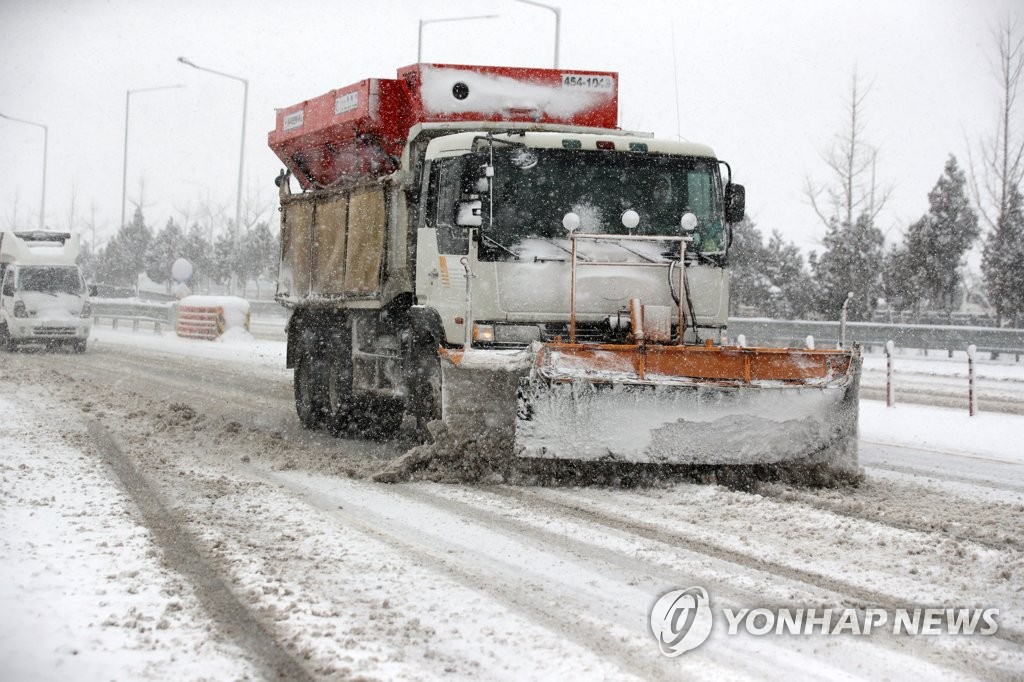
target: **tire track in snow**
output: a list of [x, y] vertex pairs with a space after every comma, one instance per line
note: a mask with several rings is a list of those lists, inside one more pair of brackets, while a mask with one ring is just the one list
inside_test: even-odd
[[[358, 503], [349, 496], [334, 496], [315, 489], [279, 472], [249, 470], [268, 484], [286, 487], [320, 513], [381, 542], [430, 569], [476, 591], [487, 595], [514, 611], [587, 649], [627, 673], [651, 680], [676, 680], [680, 671], [674, 661], [660, 657], [652, 640], [648, 650], [623, 643], [617, 634], [588, 618], [579, 617], [588, 607], [577, 596], [553, 591], [547, 583], [528, 573], [511, 571], [493, 558], [480, 554], [468, 561], [458, 558], [465, 551], [462, 546], [438, 536], [426, 537], [415, 529], [385, 516], [378, 507]], [[392, 487], [366, 483], [390, 491]]]
[[[928, 523], [894, 518], [892, 510], [881, 507], [873, 508], [864, 504], [858, 498], [859, 488], [850, 491], [851, 498], [836, 500], [819, 497], [812, 491], [803, 490], [790, 486], [767, 485], [757, 489], [758, 494], [780, 502], [797, 504], [849, 518], [879, 524], [895, 529], [923, 533], [938, 533], [950, 538], [1000, 551], [1021, 550], [1019, 539], [1012, 537], [1009, 532], [1002, 533], [1002, 537], [978, 537], [977, 527], [960, 524], [954, 517]], [[903, 491], [891, 490], [890, 494], [893, 499], [902, 494], [915, 495], [919, 498], [937, 494], [920, 486], [903, 486], [909, 489]], [[994, 513], [992, 504], [968, 512], [968, 516]], [[963, 508], [950, 509], [950, 516], [963, 513]], [[932, 513], [944, 511], [933, 504], [928, 510]], [[959, 501], [961, 506], [966, 503]]]
[[[653, 588], [663, 590], [668, 586], [679, 587], [697, 581], [715, 597], [717, 609], [724, 605], [737, 608], [756, 603], [759, 607], [777, 610], [794, 607], [793, 601], [776, 603], [766, 599], [759, 590], [740, 588], [718, 579], [696, 578], [693, 573], [654, 561], [624, 554], [602, 546], [532, 525], [496, 511], [493, 507], [469, 503], [446, 496], [443, 489], [401, 485], [394, 488], [395, 492], [405, 498], [421, 502], [487, 526], [514, 539], [528, 537], [532, 543], [544, 546], [550, 551], [568, 554], [573, 560], [582, 561], [592, 567], [599, 561], [643, 579]], [[972, 674], [983, 672], [988, 679], [1006, 679], [1005, 670], [976, 660], [966, 669], [961, 653], [941, 647], [935, 647], [924, 641], [916, 641], [915, 655], [937, 665]], [[907, 641], [883, 631], [874, 635], [872, 642], [903, 653]], [[672, 545], [669, 541], [644, 539], [663, 546], [668, 553], [698, 557], [697, 562], [709, 555], [691, 552], [689, 546]], [[757, 568], [758, 572], [777, 578], [778, 572]], [[487, 488], [476, 495], [491, 496], [495, 489]], [[831, 617], [831, 628], [838, 623], [840, 616], [836, 614]], [[798, 588], [806, 588], [806, 581], [795, 581]], [[843, 593], [827, 590], [834, 596], [845, 597]], [[528, 505], [519, 505], [518, 510], [528, 510]], [[579, 518], [570, 518], [571, 522], [578, 523]], [[812, 594], [809, 598], [818, 598], [821, 594]], [[882, 670], [878, 674], [882, 676], [888, 671]], [[493, 497], [508, 497], [498, 494]]]
[[[507, 488], [496, 488], [492, 492], [516, 499], [529, 506], [543, 506], [550, 510], [565, 511], [614, 529], [631, 533], [647, 539], [669, 542], [699, 553], [735, 564], [751, 570], [765, 572], [847, 597], [852, 601], [872, 607], [891, 609], [908, 607], [906, 603], [887, 593], [852, 584], [842, 580], [741, 552], [701, 538], [641, 521], [614, 516], [576, 502], [555, 498], [547, 490], [539, 492]], [[1019, 646], [1024, 646], [1024, 632], [1012, 630], [1000, 625], [999, 630], [991, 636]]]
[[312, 677], [278, 642], [252, 611], [245, 606], [198, 551], [199, 544], [174, 513], [163, 504], [157, 491], [119, 447], [108, 430], [93, 419], [87, 424], [89, 434], [104, 461], [112, 470], [139, 510], [144, 524], [150, 531], [167, 564], [191, 583], [199, 601], [223, 632], [249, 653], [255, 663], [269, 679], [312, 681]]

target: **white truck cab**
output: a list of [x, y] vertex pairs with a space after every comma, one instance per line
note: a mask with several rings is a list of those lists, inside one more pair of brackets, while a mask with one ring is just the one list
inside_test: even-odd
[[87, 286], [76, 262], [79, 250], [78, 237], [65, 233], [38, 231], [0, 232], [0, 347], [11, 351], [21, 344], [40, 343], [50, 346], [69, 343], [76, 352], [84, 352], [91, 329], [92, 319]]

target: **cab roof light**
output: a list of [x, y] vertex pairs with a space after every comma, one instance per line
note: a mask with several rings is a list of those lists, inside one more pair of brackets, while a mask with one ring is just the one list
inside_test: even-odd
[[648, 152], [649, 150], [647, 143], [635, 142], [629, 142], [629, 150], [633, 152]]
[[615, 150], [615, 144], [613, 141], [597, 140], [596, 145], [597, 149], [602, 150]]
[[582, 142], [577, 139], [562, 139], [562, 146], [567, 149], [582, 149]]

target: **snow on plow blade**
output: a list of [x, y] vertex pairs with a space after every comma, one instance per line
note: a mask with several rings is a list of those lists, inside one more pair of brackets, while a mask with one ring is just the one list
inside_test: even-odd
[[[446, 396], [446, 412], [476, 422], [485, 430], [505, 430], [518, 457], [702, 465], [737, 465], [794, 463], [823, 464], [836, 469], [856, 471], [860, 351], [741, 348], [737, 347], [600, 345], [551, 343], [533, 347], [527, 364], [503, 360], [487, 362], [488, 354], [502, 352], [471, 349], [472, 363], [453, 353], [445, 370], [445, 396], [458, 395], [458, 402]], [[508, 412], [515, 408], [514, 422]], [[510, 392], [517, 391], [514, 404]]]

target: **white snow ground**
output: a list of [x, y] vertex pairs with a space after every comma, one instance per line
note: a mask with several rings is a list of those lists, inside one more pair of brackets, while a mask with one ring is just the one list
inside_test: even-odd
[[[79, 416], [46, 395], [30, 392], [0, 397], [0, 680], [250, 679], [258, 676], [231, 644], [212, 638], [213, 626], [183, 580], [163, 566], [147, 530], [134, 519], [130, 502], [88, 448]], [[861, 441], [901, 445], [915, 453], [908, 465], [928, 472], [939, 457], [967, 460], [992, 470], [991, 477], [999, 480], [999, 468], [1012, 469], [1018, 481], [1024, 461], [1020, 438], [1024, 431], [1024, 417], [985, 413], [969, 419], [967, 411], [899, 404], [894, 410], [877, 401], [861, 402]], [[169, 336], [95, 329], [90, 344], [125, 344], [180, 354], [218, 358], [226, 363], [284, 368], [284, 343], [256, 340], [245, 335], [215, 343], [188, 341]], [[568, 644], [552, 643], [552, 676], [563, 678], [606, 678], [610, 672]], [[1024, 364], [981, 363], [980, 375], [1024, 386]], [[960, 371], [944, 358], [905, 358], [919, 375], [954, 376]], [[496, 648], [494, 664], [505, 678], [516, 670], [515, 647]], [[526, 636], [539, 640], [544, 634], [516, 630], [521, 625], [512, 618], [489, 625], [504, 633], [498, 639]], [[400, 505], [386, 514], [395, 523], [422, 524], [416, 505]], [[263, 512], [270, 517], [294, 514], [286, 499], [275, 507], [280, 496], [267, 496]], [[418, 677], [408, 665], [379, 665], [372, 671], [378, 676]], [[465, 636], [454, 628], [433, 633], [458, 651]], [[440, 602], [472, 599], [461, 587], [439, 597]], [[824, 555], [832, 550], [827, 531], [817, 549]], [[885, 358], [867, 357], [868, 369], [876, 371]], [[434, 495], [460, 497], [453, 487]], [[399, 572], [419, 570], [412, 564], [398, 567]]]

